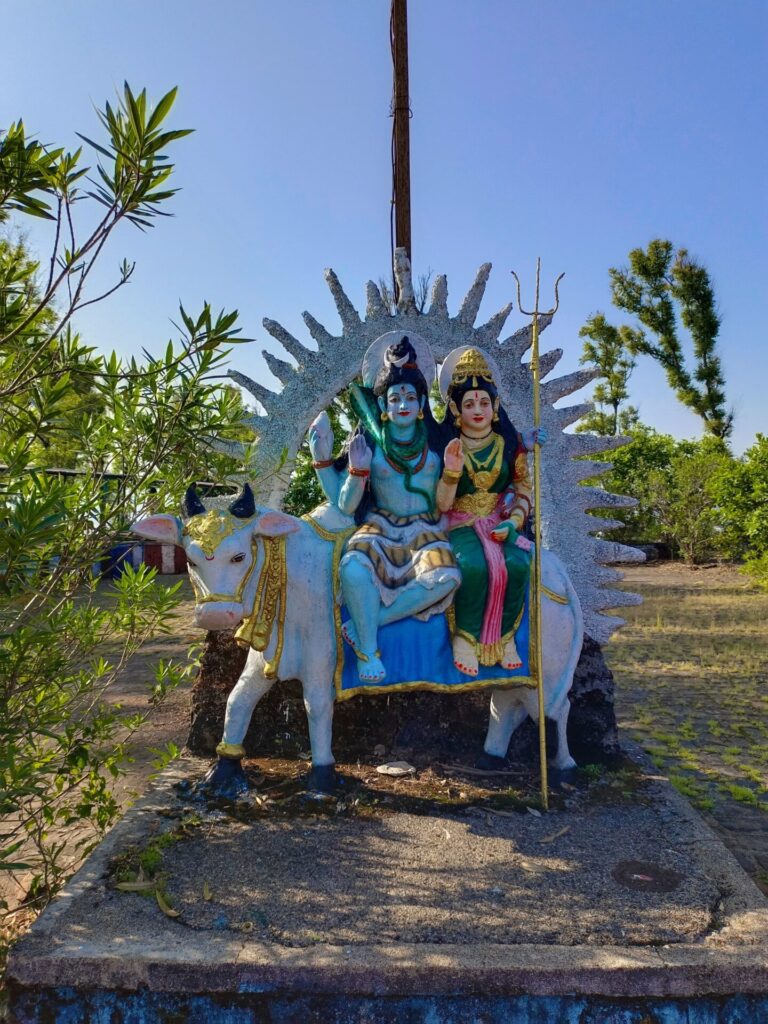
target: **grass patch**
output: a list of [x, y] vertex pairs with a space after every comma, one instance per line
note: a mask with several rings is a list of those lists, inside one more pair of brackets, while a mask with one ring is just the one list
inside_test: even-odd
[[725, 783], [722, 788], [732, 796], [736, 800], [742, 803], [754, 805], [758, 805], [758, 799], [756, 793], [748, 787], [736, 784], [731, 784]]
[[729, 804], [768, 807], [768, 697], [764, 682], [768, 674], [768, 593], [745, 588], [735, 568], [724, 567], [695, 571], [672, 563], [653, 567], [629, 568], [624, 586], [642, 594], [645, 604], [625, 609], [627, 625], [614, 636], [604, 653], [617, 682], [616, 699], [620, 726], [647, 749], [655, 766], [669, 776], [675, 788], [701, 810], [715, 810], [721, 819]]
[[189, 815], [182, 819], [175, 827], [152, 838], [142, 847], [130, 847], [113, 859], [111, 866], [111, 877], [114, 883], [132, 883], [144, 880], [162, 882], [163, 872], [163, 851], [175, 844], [187, 838], [202, 824], [202, 819], [197, 815]]

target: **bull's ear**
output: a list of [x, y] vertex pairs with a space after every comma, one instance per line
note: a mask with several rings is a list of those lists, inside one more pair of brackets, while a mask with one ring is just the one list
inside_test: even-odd
[[295, 532], [299, 529], [299, 522], [293, 517], [275, 510], [268, 510], [257, 519], [253, 526], [254, 534], [270, 537], [279, 537]]
[[168, 544], [182, 545], [182, 521], [175, 516], [167, 514], [158, 514], [138, 520], [130, 528], [131, 532], [145, 539]]

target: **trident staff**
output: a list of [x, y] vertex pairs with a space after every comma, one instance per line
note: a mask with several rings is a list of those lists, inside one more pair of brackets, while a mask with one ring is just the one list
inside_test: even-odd
[[559, 307], [558, 286], [564, 274], [559, 275], [554, 285], [555, 301], [553, 308], [544, 312], [539, 311], [540, 273], [541, 261], [538, 257], [536, 269], [535, 298], [534, 310], [530, 312], [522, 308], [520, 280], [515, 272], [511, 272], [517, 284], [518, 307], [523, 315], [532, 316], [532, 350], [530, 366], [533, 380], [534, 430], [534, 537], [535, 541], [533, 583], [533, 598], [531, 610], [531, 624], [534, 631], [535, 645], [535, 667], [538, 699], [541, 788], [541, 798], [545, 811], [549, 807], [546, 740], [546, 725], [543, 680], [543, 656], [541, 602], [541, 451], [538, 439], [538, 431], [540, 424], [539, 316], [554, 316]]

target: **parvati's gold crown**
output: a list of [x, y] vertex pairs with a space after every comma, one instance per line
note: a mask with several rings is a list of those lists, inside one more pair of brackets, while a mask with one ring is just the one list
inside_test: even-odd
[[451, 387], [463, 385], [472, 377], [472, 387], [478, 387], [478, 378], [496, 386], [492, 373], [482, 352], [475, 348], [468, 348], [457, 361], [451, 379]]

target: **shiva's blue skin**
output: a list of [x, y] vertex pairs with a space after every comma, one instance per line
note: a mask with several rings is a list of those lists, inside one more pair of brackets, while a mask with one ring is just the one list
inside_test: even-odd
[[[352, 558], [341, 566], [341, 578], [344, 598], [353, 626], [348, 632], [356, 648], [366, 656], [358, 661], [358, 673], [363, 682], [376, 682], [385, 679], [385, 668], [377, 654], [378, 627], [416, 614], [445, 598], [457, 586], [454, 580], [439, 582], [429, 588], [419, 584], [410, 586], [389, 605], [384, 605], [369, 570]], [[361, 434], [352, 440], [349, 450], [349, 469], [370, 470], [370, 483], [375, 506], [396, 516], [432, 513], [425, 496], [406, 490], [404, 475], [392, 468], [379, 448], [372, 451]], [[406, 443], [413, 440], [418, 415], [425, 401], [409, 383], [389, 386], [385, 396], [378, 397], [380, 410], [388, 413], [391, 436], [395, 441]], [[327, 498], [347, 515], [353, 515], [363, 497], [367, 477], [338, 472], [331, 467], [317, 470], [319, 479]], [[435, 494], [440, 472], [440, 458], [433, 452], [429, 452], [423, 467], [412, 476], [412, 485], [431, 494]], [[310, 446], [318, 462], [317, 432], [310, 431]]]

